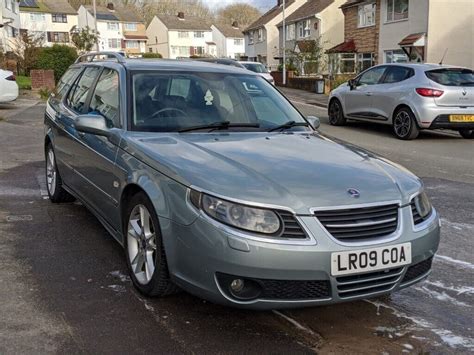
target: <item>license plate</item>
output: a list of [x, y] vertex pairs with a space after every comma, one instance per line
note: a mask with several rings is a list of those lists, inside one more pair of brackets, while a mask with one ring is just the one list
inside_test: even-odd
[[474, 115], [450, 115], [449, 117], [449, 121], [452, 122], [474, 122]]
[[337, 276], [353, 274], [392, 268], [410, 264], [412, 259], [411, 248], [411, 243], [405, 243], [386, 247], [382, 247], [352, 251], [332, 253], [331, 258], [331, 273], [333, 276]]

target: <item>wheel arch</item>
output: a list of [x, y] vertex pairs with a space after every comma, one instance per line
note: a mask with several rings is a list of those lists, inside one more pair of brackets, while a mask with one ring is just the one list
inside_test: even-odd
[[411, 106], [406, 103], [399, 103], [395, 108], [392, 113], [391, 118], [391, 122], [392, 124], [396, 114], [400, 109], [405, 108], [409, 109], [411, 111], [415, 118], [415, 122], [418, 128], [420, 128], [420, 126], [418, 118], [415, 110], [413, 110]]

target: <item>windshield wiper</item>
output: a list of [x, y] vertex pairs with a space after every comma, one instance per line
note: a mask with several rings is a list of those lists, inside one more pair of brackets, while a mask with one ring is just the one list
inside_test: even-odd
[[301, 122], [289, 121], [282, 124], [272, 128], [267, 131], [270, 132], [271, 132], [279, 130], [289, 129], [293, 127], [303, 126], [307, 127], [310, 125], [306, 122]]
[[258, 128], [261, 126], [257, 123], [232, 123], [229, 121], [218, 121], [220, 122], [216, 122], [208, 124], [188, 127], [178, 130], [179, 133], [193, 131], [198, 130], [209, 129], [209, 132], [216, 130], [226, 129], [235, 127], [254, 128]]

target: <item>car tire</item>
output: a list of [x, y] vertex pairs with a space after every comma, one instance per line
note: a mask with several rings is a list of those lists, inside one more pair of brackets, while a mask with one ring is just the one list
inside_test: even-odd
[[45, 151], [45, 163], [46, 185], [49, 198], [51, 202], [56, 203], [71, 202], [76, 199], [62, 187], [62, 181], [61, 177], [57, 168], [56, 160], [54, 150], [52, 144], [48, 144]]
[[346, 124], [346, 119], [343, 112], [342, 106], [339, 100], [338, 99], [334, 99], [330, 102], [328, 110], [329, 122], [331, 125], [338, 126], [342, 126]]
[[464, 129], [459, 130], [459, 132], [462, 137], [466, 139], [474, 139], [474, 130]]
[[420, 131], [416, 122], [416, 119], [412, 111], [408, 107], [403, 107], [396, 111], [393, 117], [393, 121], [392, 125], [394, 134], [398, 139], [405, 140], [412, 140], [418, 137]]
[[127, 266], [134, 286], [143, 294], [147, 296], [152, 296], [161, 297], [176, 293], [179, 289], [170, 279], [168, 269], [167, 260], [163, 244], [161, 232], [158, 219], [152, 203], [145, 193], [139, 192], [132, 197], [128, 204], [124, 214], [123, 228], [124, 232], [124, 242]]

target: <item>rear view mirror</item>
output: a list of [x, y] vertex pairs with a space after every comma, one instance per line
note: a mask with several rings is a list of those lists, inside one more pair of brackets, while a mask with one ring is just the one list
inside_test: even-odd
[[308, 115], [307, 120], [313, 129], [316, 130], [320, 127], [320, 119], [318, 117], [314, 116], [309, 116]]
[[76, 130], [80, 132], [93, 134], [106, 137], [110, 136], [110, 132], [104, 117], [100, 115], [87, 114], [85, 115], [81, 115], [76, 118], [75, 125]]

